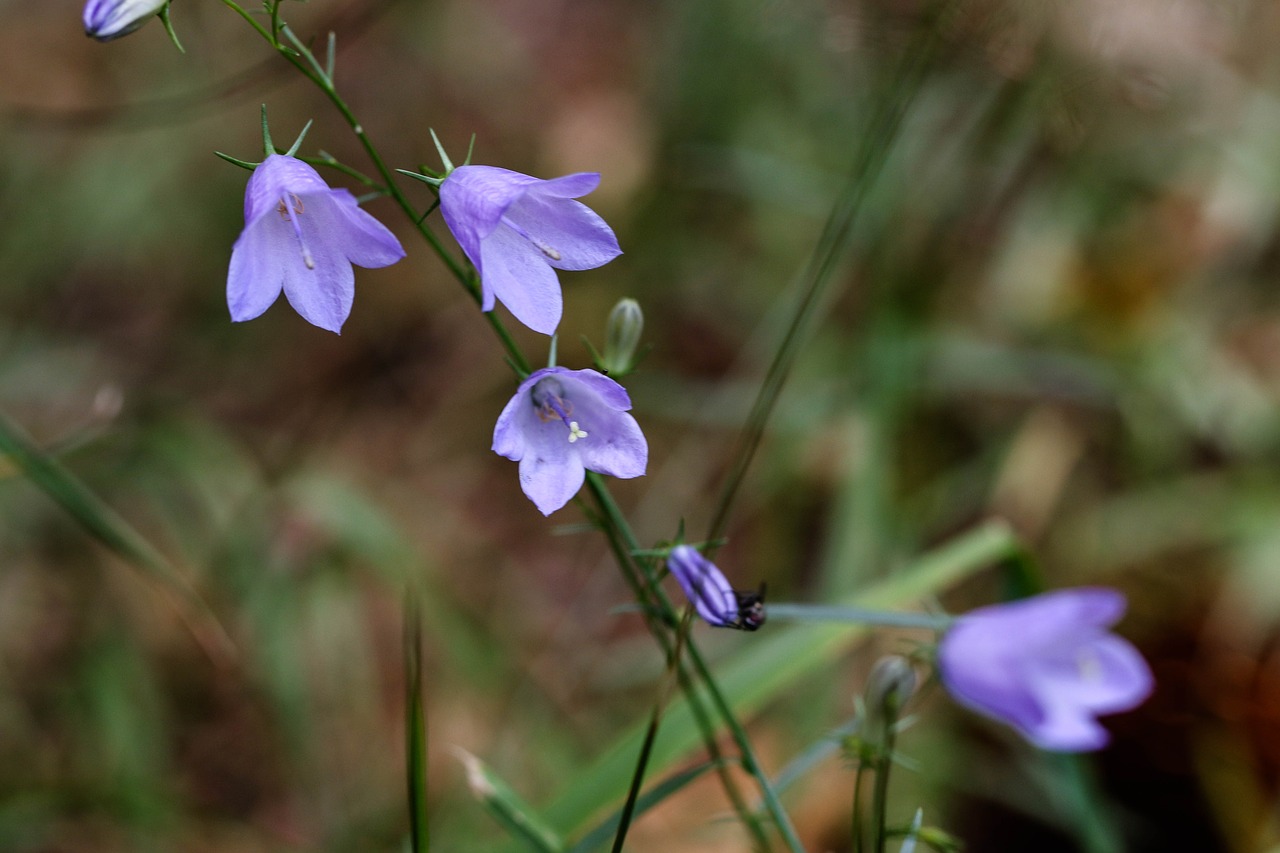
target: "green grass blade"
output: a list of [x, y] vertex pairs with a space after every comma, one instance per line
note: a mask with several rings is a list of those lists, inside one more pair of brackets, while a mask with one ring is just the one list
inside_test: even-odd
[[[673, 774], [643, 794], [637, 799], [633, 816], [633, 820], [668, 797], [674, 794], [701, 775], [717, 766], [717, 762], [706, 762], [693, 767]], [[590, 853], [603, 847], [614, 836], [622, 813], [620, 809], [610, 815], [575, 844], [567, 853]]]
[[464, 765], [472, 792], [476, 795], [495, 818], [501, 824], [515, 837], [523, 840], [540, 853], [564, 853], [566, 846], [559, 834], [526, 802], [508, 785], [477, 757], [458, 748], [455, 752]]
[[165, 557], [128, 523], [52, 456], [45, 452], [16, 424], [0, 413], [0, 452], [35, 485], [60, 506], [91, 535], [134, 567], [159, 584], [162, 590], [176, 598], [173, 602], [192, 634], [214, 661], [225, 666], [236, 656], [234, 643], [209, 606], [187, 579], [176, 570]]

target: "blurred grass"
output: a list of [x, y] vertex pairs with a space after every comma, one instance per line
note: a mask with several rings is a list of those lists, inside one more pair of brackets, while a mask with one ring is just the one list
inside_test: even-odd
[[[222, 290], [245, 178], [209, 152], [252, 156], [262, 101], [282, 139], [316, 118], [309, 143], [363, 167], [357, 147], [316, 95], [281, 74], [217, 3], [174, 8], [188, 55], [178, 57], [155, 24], [109, 46], [88, 42], [68, 7], [7, 5], [0, 41], [1, 198], [0, 407], [166, 561], [185, 570], [242, 651], [236, 667], [214, 668], [159, 594], [10, 467], [0, 490], [0, 850], [401, 850], [406, 836], [401, 605], [405, 586], [421, 589], [431, 830], [438, 849], [493, 849], [505, 837], [472, 798], [450, 748], [473, 751], [538, 808], [594, 778], [587, 769], [644, 717], [661, 664], [634, 617], [611, 612], [627, 597], [595, 536], [554, 534], [518, 491], [514, 467], [489, 453], [489, 432], [511, 380], [479, 316], [381, 201], [368, 208], [405, 237], [411, 257], [389, 270], [359, 272], [355, 312], [340, 339], [309, 328], [282, 304], [248, 325], [228, 324]], [[750, 471], [719, 562], [743, 587], [765, 578], [780, 600], [829, 600], [894, 583], [912, 558], [997, 513], [1030, 545], [1049, 584], [1115, 583], [1132, 596], [1126, 630], [1151, 658], [1161, 689], [1143, 709], [1113, 721], [1116, 744], [1095, 766], [1130, 849], [1256, 850], [1279, 844], [1270, 816], [1280, 775], [1275, 519], [1280, 503], [1280, 260], [1276, 13], [1264, 2], [964, 3], [947, 18], [940, 47], [859, 221], [851, 265], [841, 272]], [[455, 151], [477, 133], [476, 160], [546, 176], [590, 168], [605, 175], [590, 203], [616, 227], [626, 254], [604, 269], [567, 275], [562, 362], [585, 365], [577, 333], [599, 339], [609, 307], [623, 294], [641, 299], [654, 349], [628, 385], [654, 452], [649, 477], [616, 486], [646, 541], [704, 525], [798, 270], [811, 248], [868, 111], [917, 31], [923, 7], [902, 3], [724, 0], [643, 7], [620, 3], [311, 3], [286, 7], [299, 34], [322, 32], [338, 15], [338, 79], [371, 134], [400, 168], [433, 161], [428, 125]], [[894, 778], [902, 823], [917, 808], [979, 849], [1079, 850], [1051, 792], [1060, 781], [997, 730], [930, 699], [902, 746], [925, 766]], [[843, 637], [827, 663], [757, 659], [791, 635], [772, 625], [751, 638], [705, 635], [718, 666], [775, 680], [806, 664], [814, 671], [758, 705], [751, 731], [773, 769], [842, 719], [871, 659], [902, 640]], [[716, 785], [700, 778], [637, 822], [635, 849], [690, 850], [737, 842]], [[787, 792], [809, 848], [844, 850], [849, 775], [831, 761]], [[1000, 580], [983, 575], [944, 597], [956, 610], [998, 597]], [[694, 762], [674, 729], [668, 760]], [[546, 342], [522, 336], [536, 362]]]

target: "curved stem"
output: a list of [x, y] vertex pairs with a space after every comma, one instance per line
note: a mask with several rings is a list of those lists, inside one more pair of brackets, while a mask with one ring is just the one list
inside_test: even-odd
[[[726, 700], [697, 646], [690, 637], [687, 641], [688, 656], [720, 716], [739, 750], [744, 768], [756, 781], [767, 809], [789, 850], [797, 853], [804, 850], [795, 830], [772, 785], [759, 763], [747, 734]], [[588, 471], [587, 482], [602, 511], [612, 522], [628, 546], [627, 555], [640, 548], [629, 525], [614, 501], [601, 475]], [[645, 572], [644, 577], [652, 602], [665, 617], [672, 617], [676, 611], [651, 572]]]

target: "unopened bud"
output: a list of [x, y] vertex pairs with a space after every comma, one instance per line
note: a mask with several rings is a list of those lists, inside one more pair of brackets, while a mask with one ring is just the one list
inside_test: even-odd
[[644, 323], [642, 310], [636, 299], [624, 298], [617, 303], [610, 313], [607, 323], [602, 364], [611, 376], [621, 376], [631, 371], [635, 363], [635, 354], [640, 342]]
[[897, 721], [901, 710], [913, 695], [917, 686], [917, 676], [909, 660], [901, 656], [894, 655], [881, 658], [873, 668], [868, 678], [863, 698], [866, 717], [864, 737], [879, 740]]
[[86, 35], [100, 41], [108, 41], [129, 34], [140, 27], [164, 9], [169, 0], [89, 0], [84, 9], [83, 19]]

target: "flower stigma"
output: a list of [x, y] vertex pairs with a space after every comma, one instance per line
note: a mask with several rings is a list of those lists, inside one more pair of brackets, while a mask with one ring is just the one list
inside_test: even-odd
[[557, 419], [563, 422], [569, 429], [568, 442], [573, 443], [589, 435], [581, 428], [578, 421], [569, 420], [574, 407], [564, 399], [564, 387], [558, 380], [549, 377], [538, 381], [532, 389], [531, 398], [540, 420], [549, 421]]
[[1082, 649], [1076, 660], [1077, 669], [1082, 680], [1092, 682], [1100, 681], [1102, 677], [1102, 666], [1096, 654], [1088, 649]]
[[534, 238], [525, 230], [505, 215], [501, 217], [500, 221], [534, 246], [549, 259], [555, 261], [560, 261], [562, 258], [560, 252], [546, 244]]
[[277, 211], [282, 218], [290, 222], [299, 241], [303, 260], [307, 269], [315, 269], [315, 263], [303, 236], [297, 217], [304, 213], [304, 208], [301, 200], [296, 194], [290, 193], [292, 200], [292, 206], [283, 195], [277, 205]]

